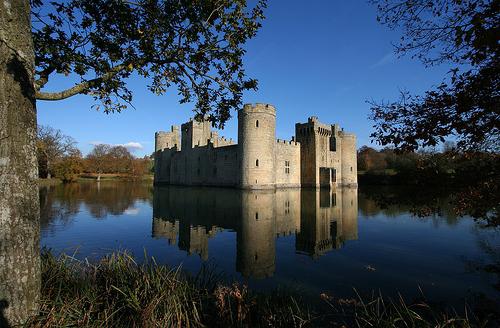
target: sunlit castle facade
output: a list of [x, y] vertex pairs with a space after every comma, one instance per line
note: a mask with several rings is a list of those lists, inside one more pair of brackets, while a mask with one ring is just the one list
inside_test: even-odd
[[295, 128], [295, 136], [289, 141], [276, 139], [276, 109], [271, 104], [245, 104], [238, 112], [238, 143], [220, 136], [216, 131], [211, 131], [211, 122], [190, 120], [180, 127], [172, 126], [170, 132], [155, 132], [155, 174], [154, 181], [156, 185], [223, 186], [244, 189], [264, 189], [298, 187], [323, 187], [334, 188], [338, 186], [357, 186], [356, 135], [344, 132], [337, 124], [331, 125], [320, 123], [317, 117], [310, 117], [306, 123], [296, 123]]

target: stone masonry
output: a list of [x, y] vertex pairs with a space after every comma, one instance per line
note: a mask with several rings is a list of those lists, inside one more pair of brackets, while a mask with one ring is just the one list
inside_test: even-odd
[[156, 132], [155, 137], [155, 184], [202, 186], [223, 186], [244, 189], [267, 189], [293, 187], [318, 187], [357, 186], [356, 138], [354, 134], [344, 132], [339, 126], [320, 123], [316, 117], [310, 117], [307, 123], [297, 123], [295, 129], [296, 136], [290, 141], [276, 139], [276, 110], [271, 104], [245, 104], [238, 112], [238, 145], [230, 139], [218, 136], [217, 132], [211, 130], [211, 124], [208, 120], [200, 122], [192, 120], [179, 126], [172, 126], [171, 132]]

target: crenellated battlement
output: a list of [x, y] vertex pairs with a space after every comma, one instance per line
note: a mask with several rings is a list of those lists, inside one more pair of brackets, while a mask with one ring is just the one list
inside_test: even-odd
[[180, 151], [180, 147], [179, 149], [178, 145], [174, 145], [173, 147], [169, 148], [164, 148], [157, 151], [156, 153], [160, 154], [171, 153], [172, 153]]
[[276, 139], [276, 143], [280, 145], [286, 145], [300, 147], [300, 143], [296, 141], [292, 140]]
[[356, 135], [355, 134], [342, 131], [339, 131], [339, 136], [343, 138], [351, 138], [355, 139], [356, 137]]
[[276, 109], [273, 105], [269, 104], [261, 103], [257, 103], [253, 104], [245, 104], [241, 110], [238, 112], [249, 113], [265, 113], [270, 114], [276, 116]]

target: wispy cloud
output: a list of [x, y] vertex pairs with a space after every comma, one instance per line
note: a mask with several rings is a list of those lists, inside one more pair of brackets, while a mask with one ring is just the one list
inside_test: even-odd
[[397, 58], [393, 52], [390, 52], [386, 54], [375, 63], [369, 67], [372, 69], [376, 68], [381, 67], [394, 62], [396, 58]]
[[133, 141], [123, 144], [119, 144], [117, 145], [122, 146], [132, 151], [140, 150], [144, 148], [142, 144], [138, 142], [134, 142]]
[[140, 142], [136, 142], [132, 141], [126, 143], [120, 144], [110, 144], [100, 141], [92, 141], [88, 144], [95, 146], [101, 144], [107, 144], [111, 146], [122, 146], [128, 149], [129, 151], [134, 152], [140, 150], [141, 150], [144, 148], [142, 144]]

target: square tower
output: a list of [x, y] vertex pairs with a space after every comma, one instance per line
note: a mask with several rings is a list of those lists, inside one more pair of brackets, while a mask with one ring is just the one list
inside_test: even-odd
[[182, 150], [188, 150], [197, 147], [206, 146], [208, 143], [208, 141], [211, 137], [211, 122], [206, 120], [200, 122], [192, 119], [190, 121], [185, 123], [181, 125], [182, 135]]
[[339, 136], [339, 129], [338, 125], [329, 125], [319, 122], [318, 118], [314, 116], [308, 118], [307, 123], [296, 123], [296, 140], [301, 144], [301, 185], [304, 187], [333, 187], [341, 183], [341, 161], [342, 145]]

